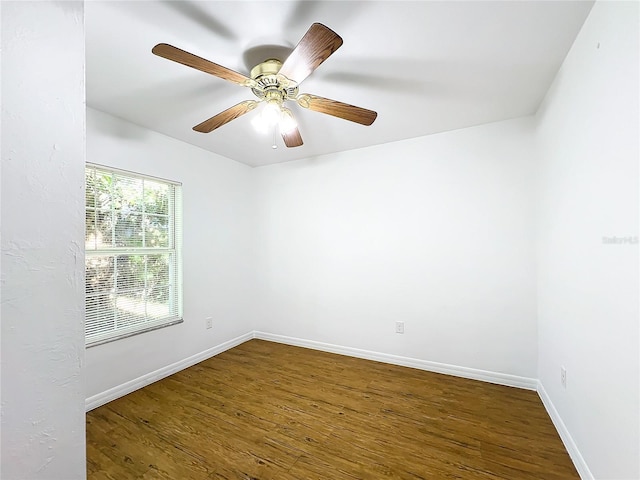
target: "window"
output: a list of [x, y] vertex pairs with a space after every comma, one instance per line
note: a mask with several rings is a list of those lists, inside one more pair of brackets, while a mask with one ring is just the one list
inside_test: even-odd
[[92, 346], [146, 331], [182, 322], [181, 241], [181, 187], [179, 183], [153, 178], [100, 166], [88, 164], [86, 170], [85, 298], [86, 310], [85, 336], [87, 346]]

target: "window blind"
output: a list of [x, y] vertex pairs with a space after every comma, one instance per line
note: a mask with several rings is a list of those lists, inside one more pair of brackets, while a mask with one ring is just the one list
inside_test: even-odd
[[86, 170], [85, 292], [86, 319], [85, 326], [86, 345], [91, 346], [150, 330], [177, 323], [182, 321], [181, 241], [181, 184], [101, 166], [88, 164]]

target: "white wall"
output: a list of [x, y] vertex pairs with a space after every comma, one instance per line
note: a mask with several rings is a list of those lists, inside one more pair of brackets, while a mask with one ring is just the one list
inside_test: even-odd
[[0, 477], [4, 480], [72, 480], [85, 478], [84, 351], [84, 127], [84, 40], [83, 7], [82, 2], [1, 2], [2, 42], [2, 176], [1, 180], [2, 222], [2, 297], [1, 310], [2, 408]]
[[[638, 169], [639, 149], [638, 2], [597, 2], [593, 8], [539, 112], [537, 138], [540, 149], [538, 250], [539, 272], [539, 379], [591, 471], [583, 470], [583, 478], [614, 479], [638, 479], [640, 450], [639, 435], [639, 321], [638, 244], [603, 244], [602, 237], [638, 236], [639, 196]], [[560, 368], [563, 364], [567, 371], [567, 388], [563, 389], [560, 382]]]
[[[255, 261], [253, 257], [254, 193], [251, 168], [179, 141], [134, 125], [88, 107], [87, 112], [87, 161], [183, 182], [183, 253], [184, 323], [86, 349], [87, 398], [209, 349], [248, 332], [252, 329]], [[213, 316], [213, 329], [205, 330], [205, 319]]]
[[[537, 332], [536, 327], [534, 214], [534, 163], [532, 118], [498, 123], [256, 169], [258, 184], [260, 307], [256, 328], [267, 332], [348, 347], [527, 377], [536, 377]], [[396, 320], [405, 321], [405, 335], [395, 334]]]

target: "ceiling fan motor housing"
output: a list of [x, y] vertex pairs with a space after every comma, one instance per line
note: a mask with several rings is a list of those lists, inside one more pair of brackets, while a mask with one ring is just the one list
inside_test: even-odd
[[256, 81], [256, 86], [252, 87], [252, 91], [258, 98], [270, 101], [276, 101], [281, 104], [285, 100], [291, 100], [295, 99], [298, 93], [298, 85], [284, 76], [278, 74], [282, 66], [282, 62], [276, 59], [270, 59], [255, 66], [251, 71], [251, 78]]

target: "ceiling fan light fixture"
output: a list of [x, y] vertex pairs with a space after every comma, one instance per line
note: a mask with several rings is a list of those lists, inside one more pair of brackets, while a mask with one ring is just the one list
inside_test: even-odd
[[264, 105], [261, 109], [258, 115], [253, 118], [251, 123], [258, 132], [264, 134], [268, 133], [273, 130], [277, 126], [282, 134], [286, 134], [292, 132], [297, 129], [297, 123], [290, 109], [283, 107], [281, 103], [276, 99], [264, 101]]
[[278, 102], [274, 100], [266, 101], [266, 104], [261, 113], [264, 122], [270, 126], [274, 126], [281, 120], [282, 114], [281, 106]]
[[265, 134], [272, 130], [275, 126], [279, 124], [282, 116], [281, 109], [279, 103], [275, 101], [266, 101], [257, 115], [255, 115], [251, 122], [254, 128], [260, 133]]
[[265, 134], [268, 133], [268, 124], [263, 120], [262, 115], [261, 116], [262, 112], [261, 110], [259, 113], [252, 118], [251, 123], [254, 128], [257, 132], [261, 134]]

